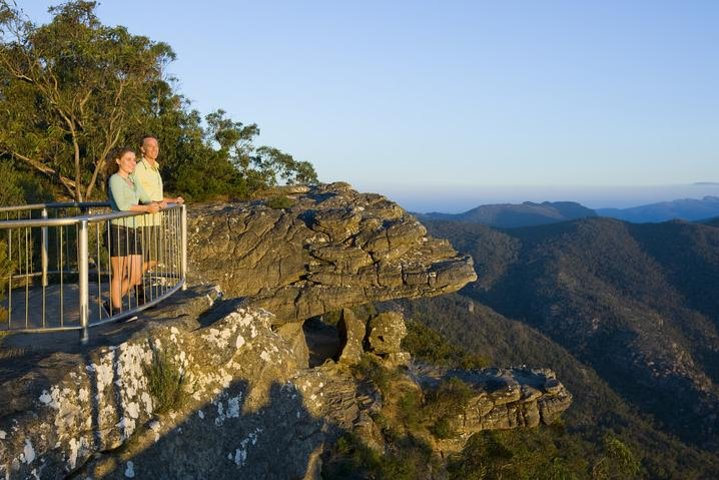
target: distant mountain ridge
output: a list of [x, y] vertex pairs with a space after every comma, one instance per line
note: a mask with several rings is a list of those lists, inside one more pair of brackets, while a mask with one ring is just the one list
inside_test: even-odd
[[516, 228], [546, 225], [585, 218], [600, 217], [613, 218], [633, 223], [655, 223], [673, 220], [698, 221], [711, 225], [719, 225], [719, 196], [706, 196], [701, 199], [687, 198], [623, 208], [607, 208], [591, 209], [573, 201], [545, 202], [539, 203], [526, 201], [520, 204], [490, 204], [482, 205], [462, 213], [456, 214], [433, 212], [415, 215], [422, 221], [452, 221], [486, 225], [495, 228]]
[[495, 204], [483, 205], [459, 214], [450, 214], [434, 212], [425, 214], [416, 214], [420, 220], [448, 220], [481, 224], [499, 228], [512, 228], [528, 226], [543, 225], [583, 218], [596, 217], [596, 212], [576, 202], [563, 201], [561, 202], [544, 202], [540, 203], [526, 202], [519, 204]]
[[701, 199], [691, 199], [687, 198], [638, 206], [624, 209], [606, 208], [595, 210], [599, 215], [636, 223], [661, 222], [676, 219], [691, 221], [703, 220], [719, 216], [719, 196], [706, 196]]

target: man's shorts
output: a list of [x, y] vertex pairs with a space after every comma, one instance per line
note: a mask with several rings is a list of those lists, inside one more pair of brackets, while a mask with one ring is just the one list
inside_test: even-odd
[[164, 239], [163, 230], [161, 226], [146, 226], [139, 229], [141, 232], [143, 260], [147, 262], [151, 261], [162, 262], [162, 255]]
[[138, 255], [141, 253], [140, 244], [140, 234], [139, 229], [110, 224], [109, 240], [107, 237], [104, 241], [109, 242], [110, 257], [118, 257], [132, 255]]

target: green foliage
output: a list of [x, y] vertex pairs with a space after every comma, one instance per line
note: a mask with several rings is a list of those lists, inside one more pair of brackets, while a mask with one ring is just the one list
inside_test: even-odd
[[[405, 315], [441, 334], [446, 340], [469, 351], [483, 352], [490, 355], [496, 365], [528, 365], [532, 367], [548, 367], [553, 369], [560, 380], [574, 396], [574, 403], [562, 416], [566, 425], [559, 430], [559, 425], [551, 427], [558, 450], [565, 456], [594, 462], [604, 454], [603, 438], [608, 433], [619, 436], [641, 462], [642, 476], [659, 479], [692, 479], [713, 478], [719, 470], [719, 462], [716, 455], [693, 448], [664, 433], [644, 415], [625, 401], [589, 366], [573, 357], [571, 353], [524, 323], [507, 318], [476, 302], [472, 311], [467, 309], [467, 298], [456, 293], [435, 298], [398, 302], [392, 307], [404, 309]], [[589, 478], [592, 468], [588, 466], [580, 478]], [[542, 434], [543, 427], [536, 434]]]
[[96, 2], [80, 1], [69, 2], [50, 9], [53, 19], [49, 24], [38, 26], [27, 20], [23, 13], [7, 0], [0, 3], [0, 77], [3, 81], [0, 105], [4, 113], [0, 121], [0, 149], [38, 172], [56, 179], [71, 197], [80, 200], [91, 196], [109, 151], [127, 138], [130, 125], [146, 114], [150, 99], [149, 90], [154, 83], [162, 82], [163, 66], [175, 56], [168, 45], [130, 34], [124, 27], [109, 27], [101, 24], [94, 12]]
[[364, 353], [358, 363], [352, 366], [353, 371], [356, 377], [362, 379], [367, 379], [373, 382], [377, 387], [384, 394], [389, 391], [391, 381], [397, 377], [396, 371], [391, 371], [382, 365], [377, 357], [368, 353]]
[[403, 393], [397, 403], [397, 415], [399, 420], [405, 429], [412, 431], [418, 430], [423, 419], [422, 402], [422, 398], [420, 392], [414, 389]]
[[[700, 393], [691, 379], [698, 375], [711, 381], [715, 392], [719, 373], [718, 339], [719, 297], [715, 294], [719, 269], [719, 231], [714, 227], [683, 222], [635, 225], [607, 219], [591, 219], [547, 226], [497, 231], [482, 226], [431, 221], [427, 226], [433, 235], [448, 238], [460, 252], [472, 254], [480, 281], [463, 289], [463, 295], [424, 303], [438, 318], [425, 311], [415, 317], [469, 350], [490, 354], [498, 366], [523, 364], [551, 367], [574, 396], [574, 405], [563, 415], [576, 440], [592, 444], [586, 448], [599, 448], [605, 434], [612, 432], [626, 438], [650, 478], [711, 478], [719, 475], [719, 455], [702, 449], [715, 441], [710, 432], [712, 419], [703, 413], [717, 398]], [[658, 382], [650, 362], [661, 359], [671, 371], [684, 355], [692, 359], [691, 373], [675, 372]], [[475, 312], [467, 311], [468, 296], [474, 301]]]
[[148, 385], [148, 389], [153, 400], [154, 412], [159, 414], [180, 409], [188, 400], [189, 396], [185, 389], [187, 381], [183, 371], [177, 365], [173, 363], [167, 352], [157, 349], [154, 353], [152, 363], [148, 366], [144, 366], [145, 374], [147, 378]]
[[469, 401], [473, 395], [472, 389], [464, 382], [458, 378], [454, 377], [442, 382], [437, 389], [428, 391], [426, 395], [426, 403], [423, 410], [426, 417], [433, 421], [430, 430], [437, 438], [444, 439], [456, 436], [456, 432], [452, 426], [452, 420], [464, 413]]
[[282, 183], [317, 183], [317, 175], [310, 163], [296, 160], [290, 155], [272, 147], [254, 147], [254, 141], [259, 134], [258, 126], [234, 121], [221, 109], [202, 117], [185, 98], [176, 93], [176, 79], [166, 76], [165, 67], [176, 57], [169, 45], [131, 34], [122, 26], [111, 27], [102, 24], [95, 14], [96, 2], [74, 0], [50, 9], [53, 19], [46, 25], [34, 25], [11, 0], [0, 0], [0, 110], [0, 154], [22, 164], [36, 175], [48, 178], [66, 195], [78, 200], [105, 196], [107, 155], [118, 145], [139, 146], [140, 137], [145, 134], [157, 135], [161, 148], [160, 162], [166, 191], [180, 192], [188, 199], [199, 201], [217, 198], [248, 198], [254, 191]]
[[17, 168], [12, 162], [0, 160], [0, 206], [13, 206], [43, 202], [51, 199], [50, 186], [36, 177], [31, 173], [25, 170]]
[[641, 469], [641, 465], [630, 448], [623, 442], [615, 436], [608, 434], [603, 439], [604, 454], [600, 458], [595, 464], [592, 470], [592, 478], [597, 480], [626, 479], [637, 478]]
[[471, 437], [461, 453], [450, 458], [448, 469], [451, 479], [512, 480], [549, 480], [589, 478], [589, 467], [587, 461], [575, 451], [562, 448], [562, 434], [550, 428], [543, 428], [534, 430], [494, 431], [479, 432]]
[[406, 323], [408, 331], [407, 335], [402, 342], [402, 347], [411, 354], [414, 359], [424, 361], [431, 364], [464, 369], [480, 369], [488, 367], [491, 361], [487, 356], [469, 352], [464, 349], [452, 344], [442, 335], [416, 321], [408, 320]]
[[313, 166], [308, 162], [297, 161], [290, 155], [272, 147], [263, 146], [257, 149], [256, 154], [253, 158], [257, 171], [259, 171], [265, 184], [270, 186], [277, 185], [278, 179], [287, 184], [316, 184], [318, 180]]
[[379, 480], [414, 480], [418, 478], [431, 478], [431, 472], [435, 466], [429, 446], [415, 437], [407, 436], [397, 440], [396, 444], [388, 450], [385, 455], [381, 455], [364, 444], [360, 438], [351, 433], [345, 433], [335, 444], [330, 455], [330, 461], [323, 465], [322, 478], [326, 480], [342, 480], [356, 478], [371, 478]]
[[295, 202], [290, 198], [286, 196], [279, 195], [277, 196], [273, 196], [267, 199], [264, 203], [269, 207], [275, 209], [282, 209], [291, 208]]

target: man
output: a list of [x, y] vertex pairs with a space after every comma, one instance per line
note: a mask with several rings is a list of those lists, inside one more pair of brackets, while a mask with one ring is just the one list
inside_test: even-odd
[[[141, 157], [133, 173], [134, 180], [143, 188], [152, 201], [160, 202], [161, 208], [166, 208], [168, 203], [184, 204], [184, 199], [180, 196], [172, 198], [164, 196], [163, 185], [157, 160], [159, 153], [159, 144], [157, 138], [151, 135], [147, 135], [142, 138], [140, 147]], [[144, 215], [139, 221], [141, 227], [144, 259], [143, 266], [143, 273], [156, 267], [161, 260], [160, 256], [163, 250], [163, 244], [162, 213]], [[141, 302], [151, 299], [146, 297], [142, 285], [138, 290], [138, 297]]]

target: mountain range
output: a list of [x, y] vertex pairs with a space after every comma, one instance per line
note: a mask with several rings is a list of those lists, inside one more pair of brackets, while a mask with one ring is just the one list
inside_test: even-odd
[[706, 196], [701, 199], [680, 199], [621, 209], [615, 208], [602, 208], [593, 210], [576, 202], [544, 202], [540, 203], [526, 202], [519, 204], [494, 204], [482, 205], [462, 213], [452, 214], [434, 212], [416, 215], [422, 221], [441, 220], [458, 221], [488, 225], [497, 228], [514, 228], [549, 224], [572, 220], [599, 216], [613, 218], [635, 223], [661, 222], [676, 219], [691, 221], [697, 221], [719, 217], [719, 196]]
[[420, 220], [449, 220], [483, 224], [499, 228], [513, 228], [517, 227], [550, 224], [574, 219], [597, 216], [596, 212], [575, 202], [545, 202], [539, 203], [525, 202], [521, 204], [493, 204], [480, 206], [460, 214], [430, 213], [417, 215]]
[[660, 222], [675, 219], [680, 219], [690, 221], [696, 221], [718, 216], [719, 214], [719, 197], [715, 196], [706, 196], [701, 199], [681, 199], [622, 209], [605, 208], [595, 210], [600, 216], [609, 217], [636, 223], [655, 222]]

